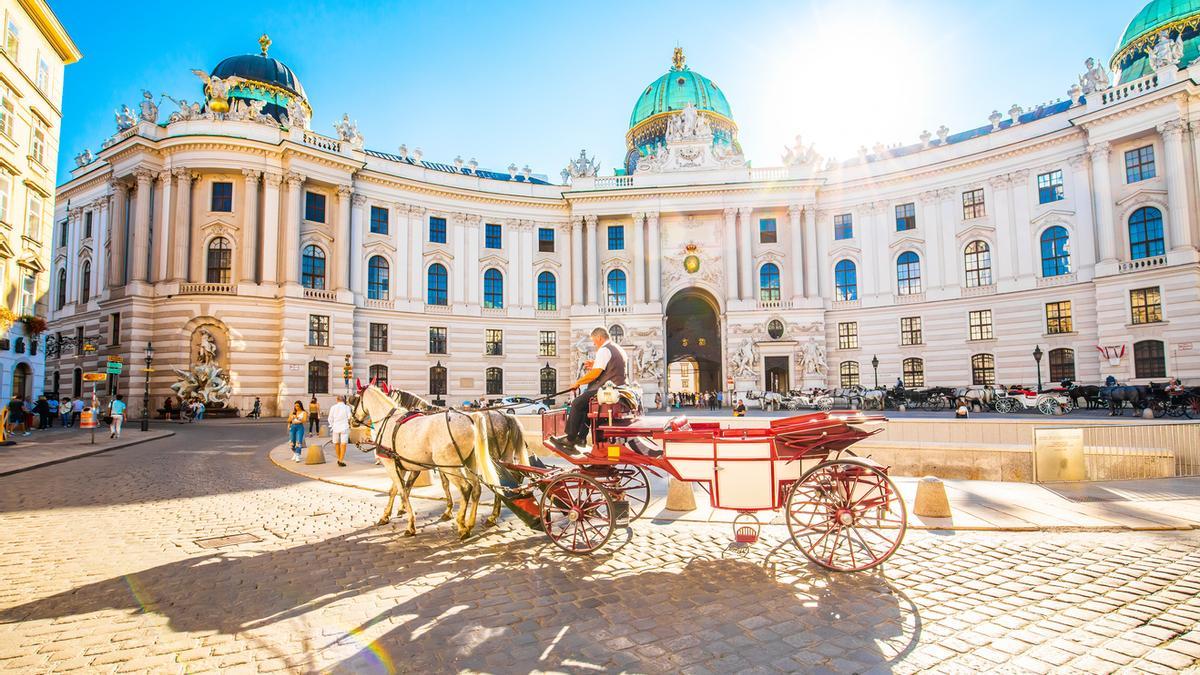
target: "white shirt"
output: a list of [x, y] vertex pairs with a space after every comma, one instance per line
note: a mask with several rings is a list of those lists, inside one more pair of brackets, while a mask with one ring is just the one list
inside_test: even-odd
[[343, 402], [339, 402], [330, 408], [327, 414], [327, 424], [331, 432], [348, 432], [349, 428], [352, 411], [349, 405]]

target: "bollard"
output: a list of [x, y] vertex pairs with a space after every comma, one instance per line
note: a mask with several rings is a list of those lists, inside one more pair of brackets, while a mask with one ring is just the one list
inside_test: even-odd
[[948, 518], [952, 516], [944, 486], [941, 480], [933, 476], [925, 476], [918, 483], [914, 507], [914, 514], [918, 516], [942, 518]]
[[430, 474], [430, 471], [420, 471], [412, 487], [426, 487], [432, 485]]
[[668, 510], [683, 512], [697, 510], [692, 484], [688, 482], [676, 480], [675, 478], [668, 478], [668, 494], [665, 508]]
[[308, 445], [304, 458], [304, 464], [311, 465], [322, 464], [326, 462], [323, 452], [322, 446], [314, 444], [309, 446]]
[[1147, 407], [1148, 408], [1144, 408], [1140, 416], [1145, 419], [1154, 419], [1154, 413], [1151, 408]]

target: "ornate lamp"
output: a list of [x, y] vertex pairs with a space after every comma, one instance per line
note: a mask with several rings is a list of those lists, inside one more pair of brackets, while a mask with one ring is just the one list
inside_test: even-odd
[[879, 361], [877, 355], [873, 355], [871, 362], [874, 372], [874, 376], [875, 388], [877, 389], [879, 388], [878, 381], [878, 369]]
[[149, 388], [151, 375], [153, 371], [152, 365], [154, 356], [154, 350], [152, 343], [148, 342], [144, 353], [145, 359], [145, 373], [142, 411], [140, 426], [141, 431], [149, 431], [149, 417], [150, 397]]
[[1042, 378], [1040, 364], [1043, 356], [1043, 352], [1038, 344], [1033, 352], [1033, 356], [1037, 367], [1037, 391], [1040, 393], [1042, 389]]

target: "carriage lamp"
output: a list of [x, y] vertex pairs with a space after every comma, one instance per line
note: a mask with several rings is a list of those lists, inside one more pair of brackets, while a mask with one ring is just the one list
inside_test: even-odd
[[871, 362], [874, 372], [875, 388], [877, 390], [879, 389], [878, 378], [878, 369], [879, 361], [877, 355], [873, 355]]
[[149, 417], [150, 395], [149, 391], [150, 379], [153, 370], [152, 366], [154, 354], [154, 350], [152, 343], [148, 342], [145, 351], [145, 376], [143, 398], [143, 404], [141, 413], [140, 430], [144, 432], [149, 430]]
[[1040, 394], [1043, 386], [1040, 364], [1044, 352], [1040, 349], [1040, 345], [1036, 345], [1033, 354], [1037, 369], [1037, 390]]

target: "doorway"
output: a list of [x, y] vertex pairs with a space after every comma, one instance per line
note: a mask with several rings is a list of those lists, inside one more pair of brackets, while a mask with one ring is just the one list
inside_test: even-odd
[[788, 356], [768, 356], [764, 358], [765, 382], [765, 391], [787, 394], [789, 390]]
[[676, 363], [686, 363], [691, 365], [680, 365], [680, 373], [687, 372], [692, 373], [696, 392], [718, 391], [722, 389], [722, 354], [719, 312], [717, 300], [705, 291], [691, 287], [679, 292], [671, 298], [666, 307], [666, 349], [670, 390], [674, 391], [670, 378]]

